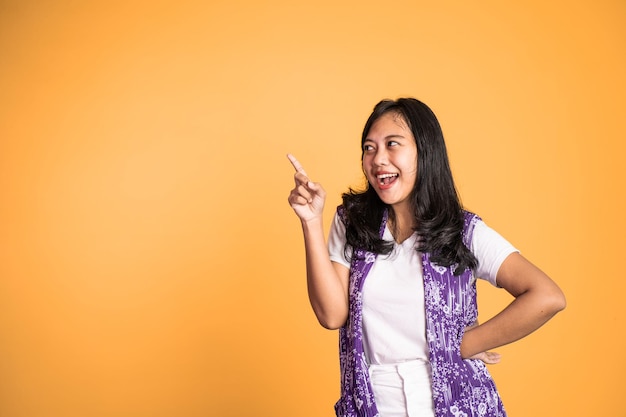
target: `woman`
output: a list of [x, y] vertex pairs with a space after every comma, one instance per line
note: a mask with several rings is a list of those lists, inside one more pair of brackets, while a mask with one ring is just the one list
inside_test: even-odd
[[[423, 103], [410, 97], [394, 101], [384, 100], [377, 104], [365, 125], [362, 137], [362, 167], [368, 183], [363, 192], [351, 190], [343, 195], [343, 204], [338, 209], [326, 244], [322, 220], [325, 192], [321, 185], [311, 181], [298, 161], [288, 154], [295, 169], [295, 187], [289, 195], [289, 203], [301, 221], [305, 243], [308, 289], [311, 305], [321, 325], [329, 329], [340, 329], [340, 356], [343, 392], [335, 408], [338, 417], [369, 416], [505, 416], [504, 407], [484, 363], [498, 363], [499, 355], [487, 351], [527, 336], [565, 307], [564, 295], [555, 283], [473, 213], [463, 210], [453, 181], [442, 131], [434, 113]], [[516, 299], [502, 311], [484, 323], [477, 325], [476, 291], [475, 276], [485, 279], [509, 292]]]

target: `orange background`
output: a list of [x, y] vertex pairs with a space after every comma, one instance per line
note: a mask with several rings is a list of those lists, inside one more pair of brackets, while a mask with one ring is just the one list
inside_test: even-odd
[[[326, 186], [328, 221], [345, 188], [361, 184], [359, 138], [364, 121], [378, 99], [410, 95], [427, 102], [441, 119], [462, 200], [563, 286], [569, 307], [534, 335], [500, 350], [504, 362], [491, 368], [510, 416], [624, 416], [624, 271], [624, 117], [626, 90], [626, 4], [621, 0], [499, 2], [423, 1], [375, 2], [211, 1], [144, 2], [0, 0], [0, 415], [4, 417], [330, 416], [339, 390], [336, 334], [318, 326], [306, 297], [301, 227], [285, 200], [292, 185], [292, 169], [284, 154], [294, 152], [313, 179]], [[511, 301], [504, 292], [480, 285], [482, 321]]]

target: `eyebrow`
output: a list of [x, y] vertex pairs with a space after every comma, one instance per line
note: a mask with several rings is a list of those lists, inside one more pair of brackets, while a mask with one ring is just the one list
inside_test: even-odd
[[[402, 139], [406, 139], [406, 137], [402, 135], [397, 134], [394, 134], [386, 136], [382, 139], [386, 140], [399, 138]], [[375, 142], [375, 140], [370, 138], [366, 138], [364, 141], [364, 142], [371, 141], [371, 142]]]

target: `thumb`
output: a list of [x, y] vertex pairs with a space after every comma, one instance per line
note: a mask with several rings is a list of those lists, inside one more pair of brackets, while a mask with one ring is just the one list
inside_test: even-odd
[[307, 186], [315, 195], [319, 195], [321, 197], [325, 197], [325, 191], [321, 185], [322, 184], [318, 183], [308, 180]]

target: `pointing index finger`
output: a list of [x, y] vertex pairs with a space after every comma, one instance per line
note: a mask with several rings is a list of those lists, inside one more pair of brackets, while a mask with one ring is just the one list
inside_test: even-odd
[[287, 154], [287, 157], [296, 171], [301, 173], [308, 177], [308, 175], [300, 163], [293, 155], [289, 154]]

